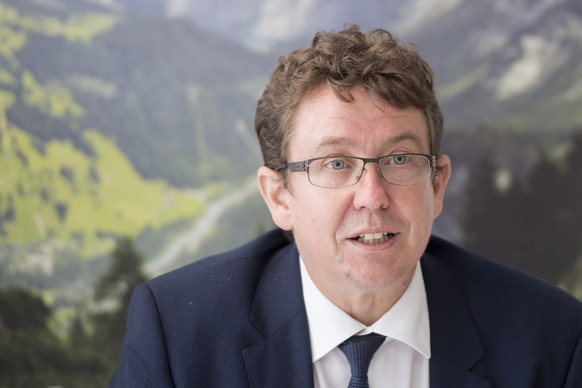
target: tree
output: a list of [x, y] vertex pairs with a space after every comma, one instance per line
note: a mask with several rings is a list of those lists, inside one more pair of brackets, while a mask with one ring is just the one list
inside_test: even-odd
[[118, 354], [125, 332], [125, 324], [132, 291], [139, 284], [147, 280], [142, 268], [144, 260], [141, 254], [136, 248], [132, 239], [126, 237], [118, 240], [113, 252], [108, 270], [98, 282], [95, 289], [95, 298], [96, 302], [115, 301], [116, 307], [111, 309], [104, 309], [93, 315], [94, 327], [93, 341], [112, 359], [112, 367], [116, 364]]
[[34, 295], [23, 288], [9, 288], [0, 292], [0, 327], [3, 327], [10, 331], [17, 330], [46, 330], [47, 326], [47, 322], [52, 312], [52, 311], [41, 298]]
[[64, 341], [53, 333], [48, 326], [48, 321], [53, 311], [52, 307], [46, 304], [41, 297], [28, 290], [19, 288], [0, 289], [0, 387], [17, 388], [21, 387], [66, 386], [101, 387], [105, 385], [105, 374], [109, 372], [106, 361], [99, 353], [99, 348], [89, 348], [86, 341], [84, 346], [76, 347], [71, 347]]
[[556, 283], [562, 279], [575, 262], [582, 252], [582, 203], [582, 171], [579, 167], [582, 163], [582, 134], [573, 138], [571, 150], [562, 158], [557, 160], [545, 154], [532, 169], [526, 180], [521, 183], [515, 183], [504, 192], [495, 187], [495, 168], [487, 159], [480, 165], [466, 188], [467, 202], [462, 224], [465, 232], [464, 246], [479, 253], [521, 268], [547, 280]]
[[504, 232], [503, 225], [499, 225], [498, 220], [505, 207], [506, 195], [497, 188], [496, 183], [496, 178], [499, 170], [490, 153], [485, 153], [477, 164], [473, 174], [465, 189], [465, 210], [463, 218], [461, 220], [461, 225], [464, 232], [464, 247], [492, 257], [499, 257], [499, 245], [491, 244], [485, 244], [485, 236], [488, 241], [500, 241], [499, 236]]

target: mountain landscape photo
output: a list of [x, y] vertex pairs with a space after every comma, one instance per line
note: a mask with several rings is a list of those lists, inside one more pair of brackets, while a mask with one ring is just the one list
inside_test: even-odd
[[356, 23], [364, 29], [382, 27], [413, 43], [434, 69], [446, 123], [444, 151], [452, 157], [454, 171], [443, 215], [437, 221], [434, 232], [485, 255], [521, 268], [558, 285], [582, 299], [582, 173], [582, 5], [576, 0], [496, 0], [488, 3], [463, 0], [409, 1], [235, 0], [0, 0], [0, 348], [6, 349], [0, 360], [0, 387], [51, 386], [103, 386], [115, 365], [128, 297], [134, 284], [203, 257], [240, 245], [273, 226], [256, 188], [255, 173], [262, 161], [253, 126], [255, 105], [278, 57], [292, 49], [308, 45], [314, 33]]

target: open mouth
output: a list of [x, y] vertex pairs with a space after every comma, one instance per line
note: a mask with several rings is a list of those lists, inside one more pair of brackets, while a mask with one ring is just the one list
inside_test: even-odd
[[379, 244], [385, 242], [389, 240], [395, 236], [395, 233], [392, 233], [389, 232], [385, 233], [373, 233], [363, 234], [351, 239], [362, 243], [369, 244]]

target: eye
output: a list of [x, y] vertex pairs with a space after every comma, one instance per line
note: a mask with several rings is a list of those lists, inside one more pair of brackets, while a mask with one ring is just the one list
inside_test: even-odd
[[347, 164], [345, 160], [341, 159], [332, 159], [334, 160], [330, 160], [326, 163], [326, 167], [327, 167], [333, 170], [340, 170], [346, 168]]
[[392, 157], [392, 160], [393, 164], [398, 165], [403, 165], [408, 164], [411, 158], [409, 155], [396, 155]]

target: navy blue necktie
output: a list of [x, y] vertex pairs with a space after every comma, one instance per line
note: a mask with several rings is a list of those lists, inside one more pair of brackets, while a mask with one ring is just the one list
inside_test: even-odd
[[349, 362], [352, 376], [349, 383], [348, 388], [369, 388], [368, 381], [368, 371], [371, 360], [375, 353], [384, 341], [386, 337], [375, 333], [361, 336], [357, 335], [353, 336], [339, 345], [340, 350], [345, 354]]

